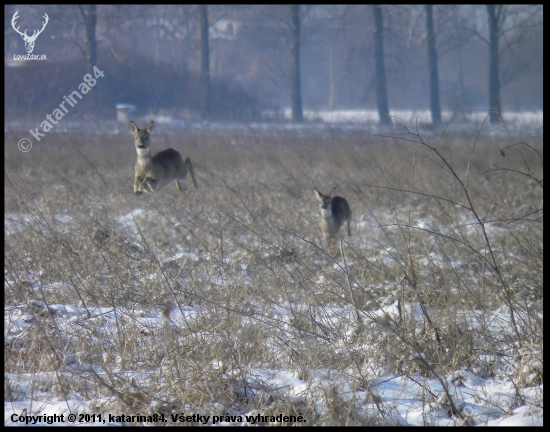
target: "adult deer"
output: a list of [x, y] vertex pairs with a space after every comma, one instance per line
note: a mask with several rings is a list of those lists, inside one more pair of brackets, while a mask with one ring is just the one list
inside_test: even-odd
[[151, 152], [150, 143], [150, 135], [154, 127], [154, 123], [152, 120], [145, 129], [140, 130], [135, 123], [131, 121], [129, 127], [135, 138], [135, 145], [137, 153], [137, 161], [135, 167], [135, 174], [134, 193], [141, 194], [144, 192], [153, 193], [162, 189], [174, 180], [178, 190], [183, 191], [179, 181], [185, 179], [189, 171], [191, 177], [193, 186], [197, 189], [197, 183], [195, 178], [191, 161], [189, 157], [184, 161], [180, 153], [171, 148], [158, 152], [153, 156]]
[[341, 227], [347, 221], [347, 226], [348, 236], [351, 236], [350, 223], [352, 213], [348, 201], [341, 197], [338, 196], [330, 197], [336, 188], [333, 188], [331, 192], [327, 195], [324, 194], [315, 189], [314, 190], [317, 198], [320, 202], [320, 215], [319, 224], [322, 232], [329, 246], [338, 234]]

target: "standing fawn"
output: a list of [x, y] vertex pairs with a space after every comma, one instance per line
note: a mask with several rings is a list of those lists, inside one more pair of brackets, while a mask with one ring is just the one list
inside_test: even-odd
[[167, 186], [170, 182], [174, 181], [178, 190], [183, 191], [179, 181], [184, 179], [189, 171], [191, 177], [193, 186], [197, 189], [197, 183], [195, 178], [191, 161], [189, 157], [184, 162], [181, 154], [177, 151], [171, 148], [161, 151], [152, 156], [149, 137], [154, 127], [154, 123], [152, 120], [145, 129], [140, 130], [132, 120], [129, 126], [135, 138], [135, 145], [137, 153], [137, 161], [135, 167], [135, 174], [134, 193], [141, 194], [144, 192], [156, 192]]
[[346, 199], [338, 196], [330, 197], [336, 188], [334, 188], [327, 196], [315, 189], [314, 190], [317, 198], [320, 202], [320, 210], [321, 216], [319, 221], [321, 230], [329, 246], [338, 234], [339, 231], [342, 225], [347, 221], [348, 236], [351, 236], [350, 224], [352, 212]]

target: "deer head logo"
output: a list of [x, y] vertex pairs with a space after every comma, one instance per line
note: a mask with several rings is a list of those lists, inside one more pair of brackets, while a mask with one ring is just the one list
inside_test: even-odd
[[49, 20], [48, 14], [44, 13], [45, 22], [43, 22], [43, 27], [38, 31], [34, 30], [32, 37], [27, 35], [27, 29], [23, 32], [19, 31], [19, 27], [16, 28], [16, 21], [18, 17], [18, 11], [16, 11], [12, 18], [11, 24], [15, 31], [20, 34], [22, 38], [25, 42], [25, 48], [28, 54], [32, 53], [34, 49], [35, 42], [37, 38], [45, 28]]

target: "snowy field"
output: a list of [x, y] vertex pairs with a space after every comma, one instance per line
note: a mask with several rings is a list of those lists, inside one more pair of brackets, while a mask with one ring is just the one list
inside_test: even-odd
[[[151, 139], [153, 150], [173, 147], [192, 159], [200, 188], [194, 189], [186, 178], [184, 193], [171, 185], [156, 194], [133, 195], [135, 152], [130, 131], [114, 124], [83, 134], [76, 123], [63, 124], [24, 154], [16, 145], [27, 125], [10, 123], [5, 129], [5, 425], [332, 425], [543, 426], [543, 282], [542, 113], [508, 114], [504, 128], [483, 123], [486, 113], [451, 122], [446, 133], [424, 129], [428, 113], [394, 113], [409, 129], [378, 130], [373, 112], [307, 112], [304, 126], [270, 123], [239, 125], [195, 123], [158, 115]], [[318, 226], [319, 208], [312, 188], [328, 193], [333, 187], [352, 207], [352, 234], [328, 247]], [[135, 120], [143, 128], [146, 118]]]
[[[235, 123], [208, 121], [199, 121], [162, 114], [142, 116], [141, 121], [146, 122], [154, 118], [156, 125], [163, 125], [163, 133], [172, 133], [183, 130], [196, 130], [249, 132], [259, 136], [266, 135], [290, 134], [294, 135], [327, 134], [338, 136], [363, 136], [367, 134], [393, 132], [397, 127], [386, 129], [379, 126], [379, 116], [377, 110], [358, 110], [304, 111], [305, 122], [301, 124], [290, 123], [291, 114], [289, 108], [279, 112], [266, 111], [261, 114], [265, 121], [246, 123]], [[442, 112], [442, 126], [435, 129], [431, 126], [431, 113], [427, 110], [392, 110], [390, 114], [395, 124], [404, 123], [430, 136], [439, 136], [444, 129], [451, 134], [459, 134], [464, 137], [474, 137], [487, 117], [487, 111], [477, 111], [465, 113], [460, 110]], [[516, 135], [537, 137], [543, 135], [543, 111], [530, 111], [528, 112], [506, 112], [502, 119], [505, 128], [485, 122], [483, 129], [485, 135], [506, 136], [506, 132]], [[93, 122], [63, 121], [54, 126], [53, 133], [83, 133], [97, 135], [127, 133], [126, 125], [121, 125], [114, 120], [97, 124]], [[5, 126], [5, 133], [21, 132], [28, 136], [28, 130], [39, 126], [40, 122], [6, 121]], [[112, 116], [116, 117], [114, 106]]]

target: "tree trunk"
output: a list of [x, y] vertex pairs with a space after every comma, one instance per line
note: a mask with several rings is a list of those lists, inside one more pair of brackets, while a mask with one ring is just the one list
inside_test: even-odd
[[439, 92], [438, 62], [437, 57], [436, 44], [433, 21], [433, 5], [430, 4], [425, 6], [426, 10], [427, 43], [430, 78], [430, 106], [433, 126], [437, 126], [441, 124], [441, 113]]
[[333, 72], [333, 63], [332, 46], [330, 46], [329, 49], [329, 96], [328, 107], [331, 111], [334, 107], [334, 93]]
[[383, 36], [383, 19], [382, 10], [380, 5], [373, 5], [375, 28], [374, 38], [375, 44], [376, 83], [376, 88], [377, 104], [380, 122], [383, 125], [391, 125], [392, 123], [389, 113], [386, 83], [386, 75], [384, 63]]
[[79, 6], [84, 21], [86, 36], [86, 41], [85, 39], [87, 61], [90, 72], [92, 71], [94, 66], [97, 66], [97, 46], [96, 35], [97, 13], [97, 5], [85, 5], [83, 6]]
[[199, 5], [200, 17], [200, 40], [201, 62], [201, 116], [204, 118], [210, 118], [211, 112], [211, 97], [210, 74], [209, 42], [209, 29], [207, 5]]
[[301, 90], [300, 63], [300, 36], [301, 26], [299, 5], [291, 5], [291, 29], [292, 33], [291, 38], [291, 96], [292, 122], [303, 122], [303, 117]]
[[499, 123], [499, 116], [501, 116], [500, 95], [499, 66], [499, 20], [502, 9], [503, 6], [487, 5], [489, 32], [489, 108], [492, 113], [490, 117], [491, 123]]

